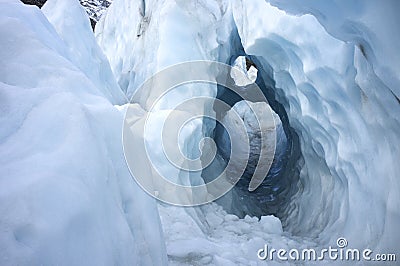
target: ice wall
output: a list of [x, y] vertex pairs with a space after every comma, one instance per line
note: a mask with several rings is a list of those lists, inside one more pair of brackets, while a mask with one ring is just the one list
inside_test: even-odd
[[[136, 89], [147, 79], [162, 69], [175, 64], [191, 60], [215, 60], [228, 63], [231, 55], [231, 49], [236, 48], [232, 32], [234, 26], [229, 4], [224, 1], [163, 1], [159, 0], [145, 1], [135, 1], [121, 0], [114, 1], [96, 27], [95, 34], [98, 41], [108, 58], [114, 73], [122, 89], [127, 92], [127, 96], [132, 96]], [[200, 93], [195, 90], [189, 90], [190, 95], [184, 96], [195, 96]], [[215, 87], [210, 94], [216, 94]]]
[[122, 150], [121, 135], [123, 116], [110, 102], [104, 92], [74, 60], [70, 60], [71, 50], [37, 7], [25, 6], [18, 0], [0, 2], [0, 107], [0, 264], [5, 265], [161, 265], [166, 264], [165, 246], [161, 233], [158, 212], [154, 200], [150, 198], [133, 182], [125, 163]]
[[351, 43], [360, 48], [362, 53], [373, 67], [374, 72], [385, 85], [395, 94], [397, 98], [400, 98], [400, 82], [399, 78], [400, 66], [400, 55], [398, 51], [400, 40], [400, 35], [397, 28], [400, 22], [398, 14], [400, 7], [400, 3], [395, 0], [387, 0], [383, 2], [370, 0], [366, 1], [340, 1], [336, 0], [327, 2], [322, 2], [314, 0], [308, 0], [300, 2], [290, 3], [280, 0], [268, 0], [271, 4], [280, 8], [291, 14], [297, 15], [308, 14], [312, 14], [331, 35], [343, 41]]
[[[200, 97], [216, 97], [218, 87], [214, 84], [194, 84], [190, 83], [176, 88], [170, 93], [159, 99], [160, 95], [157, 84], [153, 84], [153, 89], [145, 90], [139, 90], [140, 86], [148, 79], [161, 70], [179, 63], [195, 60], [209, 60], [226, 62], [230, 60], [231, 51], [234, 47], [235, 41], [231, 42], [234, 28], [232, 13], [228, 4], [224, 1], [198, 1], [194, 2], [182, 1], [128, 1], [122, 0], [113, 2], [107, 12], [97, 25], [95, 35], [100, 45], [109, 59], [111, 66], [120, 86], [130, 98], [134, 95], [132, 102], [138, 104], [148, 114], [152, 114], [152, 119], [145, 120], [155, 124], [149, 127], [155, 130], [147, 133], [144, 137], [149, 146], [150, 156], [155, 163], [162, 168], [171, 169], [166, 174], [166, 178], [186, 184], [190, 174], [190, 182], [197, 184], [203, 182], [200, 176], [201, 172], [195, 173], [183, 173], [178, 169], [170, 168], [171, 164], [161, 151], [162, 144], [159, 135], [161, 126], [168, 113], [185, 100]], [[202, 123], [201, 119], [186, 128], [185, 133], [181, 135], [181, 145], [187, 156], [193, 157], [192, 151], [198, 151], [200, 140], [206, 136], [210, 135], [215, 124], [212, 122]], [[193, 113], [205, 114], [213, 112], [212, 100], [202, 105], [200, 100], [192, 109]], [[182, 116], [191, 116], [182, 112]]]
[[[276, 87], [277, 98], [285, 106], [291, 125], [299, 135], [304, 162], [300, 178], [301, 188], [287, 210], [286, 228], [294, 234], [315, 237], [323, 242], [332, 241], [340, 235], [344, 236], [356, 247], [376, 246], [393, 249], [400, 234], [395, 224], [399, 222], [399, 182], [396, 176], [400, 169], [397, 163], [400, 150], [392, 144], [397, 142], [400, 125], [400, 106], [394, 95], [398, 89], [398, 61], [394, 52], [399, 46], [398, 34], [393, 33], [397, 29], [391, 24], [398, 20], [389, 9], [398, 7], [397, 3], [388, 2], [372, 5], [372, 1], [341, 4], [334, 2], [327, 4], [315, 1], [295, 4], [279, 1], [270, 2], [297, 15], [291, 15], [261, 0], [251, 2], [235, 1], [234, 17], [245, 52], [258, 60], [261, 64], [259, 72]], [[377, 22], [376, 13], [388, 11], [388, 17]]]
[[88, 17], [84, 9], [78, 1], [74, 0], [67, 1], [63, 0], [48, 0], [41, 9], [49, 21], [54, 27], [59, 35], [65, 43], [68, 50], [68, 58], [93, 82], [96, 87], [100, 89], [113, 104], [124, 104], [127, 100], [117, 83], [114, 77], [107, 59], [99, 47], [94, 37]]

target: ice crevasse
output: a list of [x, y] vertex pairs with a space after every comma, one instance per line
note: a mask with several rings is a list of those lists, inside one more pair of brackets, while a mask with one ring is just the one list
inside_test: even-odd
[[[312, 1], [291, 2], [278, 0], [142, 1], [115, 0], [96, 26], [94, 38], [87, 16], [77, 1], [48, 0], [42, 10], [26, 6], [16, 0], [0, 0], [0, 61], [0, 154], [0, 258], [1, 264], [85, 264], [152, 265], [175, 264], [247, 265], [259, 263], [256, 251], [266, 243], [276, 248], [324, 247], [335, 244], [338, 237], [345, 237], [351, 247], [370, 248], [377, 252], [396, 252], [399, 239], [400, 205], [399, 159], [400, 104], [400, 36], [398, 32], [400, 4], [396, 1]], [[281, 108], [287, 119], [282, 120], [298, 139], [299, 154], [293, 165], [298, 175], [290, 186], [289, 197], [278, 198], [276, 215], [240, 218], [228, 212], [225, 204], [234, 194], [219, 202], [199, 207], [183, 208], [159, 204], [134, 183], [124, 160], [121, 139], [123, 113], [118, 110], [146, 79], [168, 66], [191, 60], [211, 60], [233, 65], [237, 56], [246, 56], [257, 65], [257, 82]], [[166, 97], [152, 112], [161, 117], [179, 102], [198, 96], [218, 97], [222, 89], [214, 85], [188, 84]], [[201, 138], [212, 134], [216, 123], [197, 120], [181, 135], [185, 151], [196, 151]], [[148, 91], [137, 96], [138, 115], [149, 111], [148, 103], [157, 91]], [[189, 176], [193, 185], [203, 183], [204, 172]], [[170, 172], [171, 179], [184, 182], [187, 178], [176, 170]], [[206, 114], [213, 108], [207, 105], [198, 107]]]

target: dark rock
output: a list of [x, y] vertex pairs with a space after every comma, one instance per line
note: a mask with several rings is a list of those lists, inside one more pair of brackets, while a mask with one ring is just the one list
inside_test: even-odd
[[91, 28], [92, 26], [93, 31], [94, 31], [96, 23], [97, 23], [94, 19], [90, 18]]
[[[111, 4], [111, 0], [80, 0], [80, 2], [85, 9], [89, 16], [92, 29], [94, 30], [96, 24], [99, 19], [100, 16], [105, 9]], [[46, 0], [20, 0], [25, 4], [31, 5], [35, 5], [40, 8], [45, 4]]]
[[257, 70], [257, 67], [254, 62], [250, 60], [250, 59], [246, 57], [245, 60], [246, 58], [246, 69], [249, 70], [251, 66], [255, 67]]
[[40, 9], [43, 6], [46, 1], [47, 0], [21, 0], [24, 4], [33, 5], [35, 5], [39, 7]]

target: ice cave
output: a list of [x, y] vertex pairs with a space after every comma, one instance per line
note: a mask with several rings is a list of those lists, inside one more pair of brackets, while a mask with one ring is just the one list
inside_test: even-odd
[[0, 265], [376, 265], [397, 265], [400, 254], [400, 29], [400, 2], [396, 0], [302, 1], [267, 0], [59, 0], [36, 1], [0, 0]]

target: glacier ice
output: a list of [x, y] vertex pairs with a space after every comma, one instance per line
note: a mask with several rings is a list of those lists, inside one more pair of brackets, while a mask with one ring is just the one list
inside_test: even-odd
[[[226, 0], [168, 1], [114, 0], [97, 25], [94, 38], [86, 14], [76, 1], [49, 0], [42, 10], [25, 6], [16, 0], [0, 0], [0, 29], [0, 102], [0, 264], [54, 264], [183, 265], [200, 264], [223, 265], [258, 265], [257, 250], [267, 243], [277, 248], [323, 248], [336, 243], [337, 237], [346, 237], [351, 247], [370, 248], [377, 252], [398, 252], [400, 207], [399, 157], [398, 136], [400, 130], [400, 80], [398, 18], [399, 4], [396, 0], [380, 1], [338, 1]], [[262, 186], [254, 200], [234, 189], [218, 202], [184, 209], [157, 202], [144, 193], [132, 179], [124, 160], [121, 135], [124, 114], [129, 108], [125, 101], [134, 95], [137, 122], [151, 112], [154, 122], [145, 139], [155, 152], [159, 144], [155, 137], [160, 131], [160, 123], [180, 102], [199, 96], [230, 98], [232, 107], [239, 102], [226, 94], [223, 88], [210, 84], [186, 84], [163, 98], [156, 107], [150, 104], [158, 95], [157, 88], [137, 94], [137, 89], [150, 77], [166, 67], [191, 60], [213, 60], [229, 64], [248, 75], [245, 81], [231, 77], [249, 95], [254, 81], [267, 93], [270, 104], [280, 116], [277, 131], [277, 153], [282, 155], [294, 171], [284, 172], [285, 164], [277, 165], [270, 175], [282, 178], [282, 173], [294, 176], [276, 183], [277, 195]], [[189, 156], [198, 156], [200, 139], [213, 136], [216, 123], [205, 119], [193, 121], [181, 134], [180, 145]], [[175, 182], [191, 180], [185, 184], [201, 184], [210, 172], [216, 172], [225, 166], [223, 159], [219, 157], [208, 170], [188, 176], [179, 170], [172, 171], [162, 163], [163, 169]], [[197, 111], [204, 114], [214, 112], [212, 105], [202, 105]], [[273, 205], [264, 216], [258, 205]], [[253, 215], [255, 210], [260, 219], [245, 214], [235, 215], [235, 209]], [[132, 152], [140, 162], [143, 151], [135, 151], [133, 146]], [[256, 64], [247, 71], [245, 57]], [[300, 153], [287, 159], [287, 150]]]
[[[276, 132], [281, 122], [278, 115], [271, 109], [266, 102], [255, 102], [255, 103], [243, 100], [235, 104], [225, 115], [222, 120], [222, 121], [226, 128], [225, 134], [222, 138], [220, 147], [221, 155], [226, 159], [230, 158], [230, 142], [235, 142], [244, 149], [239, 151], [238, 157], [243, 157], [248, 158], [248, 164], [244, 174], [250, 178], [254, 175], [254, 171], [258, 164], [259, 159], [263, 161], [262, 169], [263, 176], [259, 176], [257, 177], [263, 180], [271, 165], [275, 156], [276, 137], [277, 133]], [[244, 141], [244, 137], [240, 135], [241, 131], [237, 129], [239, 124], [244, 123], [244, 126], [249, 137], [249, 140]], [[250, 181], [249, 188], [252, 192], [257, 186], [253, 186]], [[264, 148], [267, 152], [261, 152]]]
[[[343, 33], [331, 35], [324, 28], [341, 21], [335, 18], [334, 22], [326, 21], [322, 26], [316, 18], [319, 14], [322, 21], [325, 17], [316, 11], [316, 17], [311, 15], [293, 16], [263, 1], [255, 1], [250, 4], [244, 1], [235, 1], [234, 16], [245, 51], [259, 60], [265, 76], [271, 75], [275, 83], [277, 95], [285, 105], [291, 125], [299, 132], [304, 162], [300, 178], [303, 188], [294, 198], [289, 209], [294, 209], [285, 220], [290, 229], [296, 234], [319, 237], [326, 240], [337, 237], [337, 232], [341, 232], [353, 245], [364, 245], [388, 247], [393, 248], [398, 230], [387, 220], [396, 221], [399, 216], [392, 206], [398, 202], [398, 183], [393, 179], [398, 171], [396, 161], [399, 153], [399, 149], [390, 149], [387, 144], [396, 142], [399, 124], [398, 115], [399, 105], [392, 93], [396, 92], [387, 85], [394, 83], [389, 70], [386, 76], [377, 76], [372, 69], [377, 68], [377, 74], [383, 61], [388, 55], [382, 55], [371, 60], [362, 50], [359, 45], [343, 37], [353, 24], [352, 20], [343, 22]], [[376, 53], [391, 53], [397, 42], [396, 37], [385, 42], [391, 49], [379, 47], [381, 40], [369, 39], [374, 36], [368, 36], [360, 40], [371, 46]], [[371, 156], [383, 156], [384, 160], [371, 160]], [[371, 17], [368, 12], [374, 12], [366, 7], [365, 16]], [[383, 24], [390, 23], [393, 18], [389, 16]], [[310, 10], [315, 10], [315, 5], [310, 4]], [[268, 16], [256, 15], [268, 12]], [[384, 199], [383, 194], [392, 197]], [[394, 63], [394, 72], [398, 72]], [[331, 212], [324, 212], [327, 207]], [[322, 12], [330, 12], [325, 8]], [[363, 217], [371, 217], [368, 221]], [[380, 182], [376, 182], [378, 175]], [[380, 119], [384, 115], [385, 120]]]
[[[214, 60], [224, 62], [228, 60], [234, 45], [232, 38], [234, 24], [228, 3], [224, 1], [199, 2], [183, 1], [150, 1], [143, 5], [144, 1], [135, 1], [124, 0], [120, 1], [114, 1], [96, 27], [95, 34], [100, 45], [109, 59], [111, 67], [121, 88], [131, 97], [137, 88], [148, 78], [159, 71], [171, 65], [191, 60]], [[199, 93], [195, 90], [185, 90], [186, 93]], [[129, 18], [126, 22], [122, 17]], [[138, 53], [142, 56], [137, 57]]]
[[[396, 93], [396, 62], [390, 66], [386, 74], [379, 70], [382, 64], [398, 42], [396, 38], [379, 40], [371, 33], [377, 30], [367, 18], [371, 16], [372, 5], [364, 10], [367, 23], [358, 25], [353, 3], [340, 8], [348, 8], [350, 13], [344, 13], [350, 20], [336, 20], [334, 11], [329, 11], [336, 3], [319, 6], [311, 1], [304, 6], [311, 6], [305, 10], [297, 10], [295, 5], [280, 1], [259, 1], [235, 1], [227, 6], [225, 16], [232, 12], [234, 23], [229, 19], [220, 20], [217, 28], [213, 27], [211, 32], [199, 28], [182, 29], [171, 23], [182, 23], [182, 14], [190, 14], [197, 18], [199, 8], [186, 10], [180, 1], [164, 3], [150, 7], [146, 4], [147, 19], [127, 25], [111, 22], [124, 12], [141, 12], [123, 9], [122, 1], [113, 3], [102, 21], [102, 26], [96, 29], [97, 38], [109, 58], [122, 87], [131, 92], [148, 76], [162, 68], [185, 60], [208, 59], [231, 63], [239, 56], [246, 55], [256, 63], [259, 78], [276, 92], [276, 99], [285, 107], [291, 127], [299, 134], [302, 157], [297, 166], [300, 172], [296, 193], [287, 206], [282, 221], [285, 229], [293, 234], [311, 238], [320, 243], [332, 243], [338, 237], [338, 233], [345, 235], [352, 244], [360, 246], [370, 245], [381, 249], [393, 247], [399, 233], [394, 225], [399, 218], [395, 207], [398, 202], [398, 184], [395, 180], [397, 168], [395, 161], [399, 153], [398, 149], [387, 147], [388, 143], [395, 142], [399, 124], [397, 116], [399, 107], [395, 97]], [[228, 29], [229, 34], [217, 36], [232, 45], [228, 48], [212, 45], [215, 32], [222, 28]], [[208, 2], [199, 1], [194, 4], [201, 8], [202, 16], [208, 17], [215, 2], [220, 5], [224, 1]], [[124, 47], [110, 42], [110, 39], [133, 37], [138, 28], [140, 33]], [[378, 153], [385, 158], [385, 164], [370, 159], [372, 155]], [[387, 21], [382, 22], [379, 31], [385, 30], [395, 18], [390, 16]], [[388, 128], [384, 138], [379, 137], [383, 128]], [[192, 215], [193, 219], [201, 221], [202, 214]], [[376, 185], [375, 176], [380, 176], [383, 181]], [[351, 28], [358, 31], [352, 33], [353, 39], [348, 39]], [[196, 38], [208, 32], [206, 40]], [[363, 217], [371, 216], [371, 208], [374, 217], [366, 221]], [[375, 56], [370, 50], [383, 54]], [[192, 40], [198, 41], [195, 46], [191, 45]], [[373, 87], [379, 88], [379, 99], [376, 91]], [[380, 120], [381, 115], [388, 118], [384, 121]], [[390, 201], [381, 195], [390, 195]], [[383, 48], [392, 43], [389, 50]], [[288, 12], [281, 10], [289, 6]], [[385, 236], [377, 237], [384, 232]]]
[[[220, 153], [224, 160], [228, 161], [232, 160], [231, 156], [230, 143], [233, 142], [240, 146], [246, 146], [249, 150], [249, 155], [239, 153], [238, 158], [248, 156], [248, 163], [241, 179], [233, 189], [231, 199], [220, 200], [225, 209], [242, 217], [247, 214], [259, 216], [266, 212], [262, 205], [267, 201], [274, 200], [278, 190], [285, 180], [282, 181], [279, 174], [282, 170], [284, 158], [287, 152], [288, 147], [287, 138], [283, 128], [282, 123], [279, 117], [266, 102], [260, 102], [238, 101], [225, 115], [222, 120], [225, 128], [218, 127], [215, 139], [219, 148]], [[249, 139], [248, 146], [239, 133], [238, 126], [241, 122], [237, 119], [243, 120]], [[254, 172], [260, 159], [263, 163], [261, 169], [261, 175]], [[260, 119], [262, 119], [266, 122], [258, 124]], [[263, 145], [266, 152], [262, 152], [261, 147]], [[269, 193], [270, 189], [276, 193]], [[254, 204], [249, 203], [254, 200]]]
[[390, 0], [383, 3], [372, 1], [358, 1], [344, 2], [335, 0], [328, 3], [323, 3], [313, 0], [304, 1], [300, 3], [288, 4], [281, 0], [270, 0], [269, 2], [273, 5], [295, 15], [312, 14], [331, 35], [340, 40], [354, 44], [373, 66], [374, 72], [393, 93], [398, 99], [400, 95], [399, 83], [400, 57], [398, 50], [398, 45], [400, 41], [400, 36], [395, 25], [399, 25], [400, 19], [397, 14], [400, 8], [400, 3], [395, 0]]
[[[144, 193], [132, 180], [125, 163], [120, 140], [123, 116], [112, 104], [104, 92], [104, 87], [96, 87], [95, 82], [70, 57], [69, 48], [38, 8], [25, 6], [18, 1], [1, 1], [0, 28], [1, 33], [0, 74], [1, 115], [0, 142], [1, 165], [0, 170], [0, 264], [5, 265], [65, 265], [96, 265], [165, 264], [166, 259], [155, 201]], [[81, 13], [77, 13], [77, 22]]]
[[240, 86], [244, 86], [252, 84], [256, 81], [257, 75], [258, 70], [253, 66], [251, 65], [249, 69], [246, 64], [246, 59], [244, 56], [240, 56], [234, 61], [233, 66], [234, 68], [245, 73], [246, 77], [245, 79], [241, 79], [241, 78], [235, 75], [236, 71], [231, 71], [231, 76], [234, 80], [236, 85]]
[[103, 91], [105, 95], [112, 103], [121, 105], [127, 101], [126, 97], [121, 91], [115, 80], [108, 61], [98, 45], [92, 33], [92, 30], [86, 13], [78, 1], [74, 0], [70, 1], [60, 0], [48, 0], [42, 8], [43, 13], [54, 27], [59, 35], [65, 43], [69, 53], [68, 57], [82, 72], [86, 74], [91, 81], [95, 83], [95, 86]]

